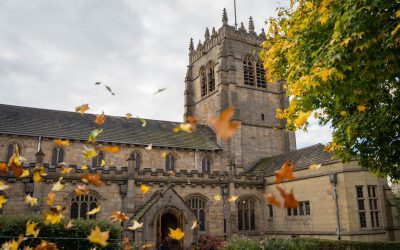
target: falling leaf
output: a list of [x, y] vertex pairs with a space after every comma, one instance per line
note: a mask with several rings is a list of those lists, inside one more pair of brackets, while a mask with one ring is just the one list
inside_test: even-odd
[[101, 211], [101, 206], [97, 206], [99, 207], [93, 209], [88, 212], [87, 211], [87, 215], [93, 215]]
[[115, 94], [111, 89], [109, 86], [105, 85], [105, 87], [114, 97]]
[[118, 146], [103, 146], [102, 149], [103, 150], [106, 152], [107, 152], [115, 154], [119, 153], [121, 150], [122, 149]]
[[175, 229], [175, 230], [171, 228], [167, 228], [169, 229], [169, 234], [167, 235], [171, 238], [179, 241], [180, 240], [184, 237], [184, 232], [182, 232], [180, 228]]
[[275, 196], [270, 193], [266, 195], [267, 202], [275, 206], [280, 207], [281, 207], [281, 206], [280, 202], [276, 200]]
[[26, 238], [21, 234], [19, 236], [17, 241], [13, 239], [2, 244], [1, 249], [6, 250], [18, 250], [19, 246]]
[[83, 151], [83, 154], [85, 158], [89, 159], [94, 157], [97, 156], [97, 153], [95, 149], [93, 148], [86, 148], [84, 145], [85, 151]]
[[226, 140], [232, 136], [235, 132], [239, 124], [237, 121], [233, 121], [229, 120], [233, 117], [234, 111], [232, 107], [230, 107], [221, 113], [221, 114], [219, 118], [215, 117], [210, 117], [209, 116], [208, 121], [214, 129], [216, 134], [223, 140]]
[[13, 154], [10, 158], [8, 162], [8, 166], [11, 168], [14, 173], [14, 174], [16, 177], [20, 177], [22, 175], [23, 171], [23, 161], [25, 160], [24, 158], [20, 156], [19, 151], [18, 145], [16, 143], [14, 146], [14, 150]]
[[106, 163], [104, 159], [102, 159], [101, 162], [100, 166], [103, 167], [104, 167]]
[[74, 221], [70, 220], [69, 221], [65, 226], [64, 224], [64, 229], [67, 230], [71, 229], [73, 226], [73, 222]]
[[21, 175], [20, 174], [20, 178], [28, 177], [30, 174], [30, 173], [29, 169], [24, 169]]
[[174, 176], [177, 174], [175, 172], [171, 170], [172, 171], [169, 171], [166, 173], [170, 176]]
[[103, 132], [103, 130], [101, 129], [95, 129], [93, 130], [92, 130], [89, 136], [88, 140], [90, 143], [94, 143], [96, 139], [97, 136]]
[[96, 174], [86, 174], [82, 175], [82, 181], [86, 183], [90, 183], [98, 187], [103, 185], [103, 183], [100, 179], [100, 174], [98, 173]]
[[87, 185], [84, 184], [82, 185], [77, 184], [75, 189], [74, 190], [75, 194], [78, 196], [84, 195], [89, 193], [89, 189], [88, 189]]
[[228, 200], [230, 202], [235, 202], [238, 198], [238, 196], [237, 195], [233, 195], [229, 197]]
[[25, 203], [29, 204], [31, 206], [37, 205], [37, 198], [30, 197], [32, 196], [29, 194], [25, 197]]
[[165, 158], [167, 156], [167, 152], [162, 152], [162, 156], [161, 154], [162, 158]]
[[323, 165], [319, 164], [311, 164], [309, 167], [310, 170], [317, 170]]
[[2, 195], [0, 195], [0, 210], [3, 206], [3, 203], [4, 205], [7, 201], [7, 199]]
[[128, 120], [133, 116], [131, 113], [126, 113], [125, 115]]
[[128, 226], [128, 230], [129, 230], [133, 231], [138, 229], [142, 227], [143, 227], [143, 223], [139, 223], [138, 221], [134, 220], [133, 223], [133, 225], [129, 227]]
[[9, 185], [6, 185], [1, 179], [0, 182], [0, 191], [3, 191], [9, 189]]
[[141, 247], [142, 250], [149, 248], [153, 248], [157, 245], [153, 242], [149, 242], [147, 243], [146, 243], [143, 245]]
[[145, 150], [152, 150], [152, 144], [149, 144], [149, 145], [145, 147]]
[[58, 250], [58, 248], [56, 244], [54, 243], [49, 242], [44, 240], [42, 240], [40, 244], [37, 246], [36, 246], [35, 250]]
[[193, 220], [192, 223], [191, 230], [193, 230], [198, 227], [198, 221], [197, 220]]
[[162, 92], [166, 90], [166, 88], [161, 88], [159, 89], [155, 92], [152, 94], [155, 95]]
[[95, 85], [100, 85], [102, 83], [100, 82], [95, 82]]
[[106, 119], [106, 115], [105, 117], [103, 110], [102, 113], [102, 114], [97, 115], [95, 121], [96, 124], [100, 125], [104, 123]]
[[138, 116], [137, 117], [141, 123], [142, 127], [145, 127], [147, 123], [145, 119], [141, 118]]
[[70, 145], [70, 141], [66, 139], [65, 140], [61, 139], [55, 139], [53, 140], [56, 145], [61, 146], [68, 146]]
[[196, 121], [195, 117], [191, 116], [188, 116], [185, 123], [180, 124], [178, 127], [174, 128], [174, 132], [185, 131], [183, 132], [191, 133], [195, 130], [196, 126]]
[[289, 162], [287, 161], [285, 161], [280, 170], [276, 170], [275, 173], [275, 178], [274, 182], [275, 184], [280, 183], [285, 179], [294, 180], [295, 178], [292, 173], [293, 169], [295, 165], [293, 164], [289, 164]]
[[213, 196], [213, 200], [218, 201], [222, 200], [221, 199], [221, 195], [218, 194]]
[[67, 175], [75, 168], [65, 167], [61, 167], [60, 172], [62, 175]]
[[52, 224], [56, 224], [60, 223], [64, 216], [62, 213], [62, 209], [61, 206], [55, 206], [57, 207], [53, 207], [48, 211], [46, 211], [42, 214], [44, 214], [44, 223], [45, 225]]
[[0, 162], [0, 173], [4, 175], [8, 174], [7, 173], [7, 164], [4, 162]]
[[275, 187], [279, 190], [280, 194], [284, 200], [284, 202], [283, 206], [286, 208], [297, 208], [298, 206], [298, 202], [295, 198], [292, 189], [290, 193], [286, 193], [284, 189], [278, 186]]
[[366, 110], [366, 106], [362, 105], [358, 105], [357, 108], [358, 111], [360, 112], [364, 112]]
[[129, 218], [125, 213], [118, 211], [112, 211], [112, 214], [109, 219], [111, 219], [111, 222], [114, 222], [119, 221], [117, 222], [122, 222], [129, 219]]
[[42, 166], [37, 166], [32, 170], [33, 174], [33, 179], [35, 183], [40, 183], [42, 179], [42, 177], [47, 175], [47, 174], [44, 167]]
[[88, 109], [89, 111], [89, 106], [88, 104], [84, 104], [75, 108], [75, 111], [81, 113], [82, 116]]
[[48, 206], [52, 206], [56, 197], [56, 196], [53, 192], [49, 192], [46, 200], [46, 203]]
[[25, 236], [29, 236], [33, 235], [35, 239], [38, 235], [40, 230], [38, 227], [35, 231], [36, 226], [37, 228], [38, 223], [31, 222], [29, 219], [26, 224], [26, 231]]
[[347, 116], [347, 112], [346, 111], [342, 111], [341, 110], [340, 115], [344, 117]]
[[63, 178], [64, 177], [60, 177], [58, 181], [54, 184], [51, 190], [52, 191], [61, 191], [64, 187], [64, 186], [61, 182], [61, 181]]
[[150, 186], [143, 184], [141, 184], [140, 191], [144, 194], [145, 194], [150, 190]]
[[103, 233], [97, 225], [94, 230], [93, 229], [88, 237], [87, 237], [90, 242], [92, 243], [96, 243], [104, 247], [108, 245], [107, 241], [109, 237], [109, 231], [104, 231]]
[[87, 165], [83, 165], [82, 168], [83, 171], [86, 171], [88, 169]]

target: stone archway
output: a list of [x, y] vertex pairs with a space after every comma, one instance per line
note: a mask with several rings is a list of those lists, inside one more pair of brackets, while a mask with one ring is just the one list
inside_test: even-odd
[[170, 207], [160, 213], [160, 215], [157, 221], [157, 241], [160, 247], [160, 249], [164, 249], [177, 250], [183, 249], [183, 242], [171, 239], [168, 236], [169, 232], [169, 228], [175, 229], [178, 228], [183, 228], [183, 213], [176, 209]]

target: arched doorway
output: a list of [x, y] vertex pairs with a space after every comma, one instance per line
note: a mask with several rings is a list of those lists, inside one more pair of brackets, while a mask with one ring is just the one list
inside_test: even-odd
[[158, 249], [169, 250], [178, 250], [183, 249], [182, 246], [182, 240], [180, 241], [175, 240], [168, 237], [169, 232], [169, 228], [175, 229], [177, 228], [181, 228], [182, 230], [182, 222], [183, 216], [180, 214], [169, 211], [164, 213], [159, 217], [158, 222], [157, 238], [159, 247], [161, 247]]

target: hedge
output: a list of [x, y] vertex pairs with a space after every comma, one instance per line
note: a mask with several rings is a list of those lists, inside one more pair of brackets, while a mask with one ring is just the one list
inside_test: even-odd
[[25, 246], [36, 246], [40, 243], [42, 239], [56, 244], [59, 249], [90, 249], [95, 246], [86, 239], [87, 237], [95, 226], [99, 226], [102, 231], [110, 230], [108, 243], [110, 244], [107, 247], [103, 248], [97, 245], [97, 249], [120, 249], [120, 237], [122, 230], [119, 225], [110, 223], [109, 221], [103, 220], [82, 220], [84, 219], [73, 220], [73, 227], [67, 230], [63, 227], [69, 222], [63, 219], [61, 223], [53, 225], [44, 225], [43, 218], [37, 215], [29, 214], [28, 215], [18, 216], [0, 216], [0, 245], [5, 242], [11, 239], [16, 239], [21, 234], [25, 235], [26, 223], [29, 219], [33, 222], [39, 222], [38, 227], [41, 229], [37, 238], [29, 238], [20, 245]]

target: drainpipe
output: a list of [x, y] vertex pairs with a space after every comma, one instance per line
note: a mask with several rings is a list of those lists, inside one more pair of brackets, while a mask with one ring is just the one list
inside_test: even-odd
[[337, 234], [337, 239], [340, 240], [341, 238], [341, 231], [340, 224], [339, 209], [338, 205], [337, 188], [337, 173], [332, 173], [334, 174], [330, 174], [329, 177], [330, 183], [332, 184], [334, 193], [333, 192], [335, 202], [336, 214]]

